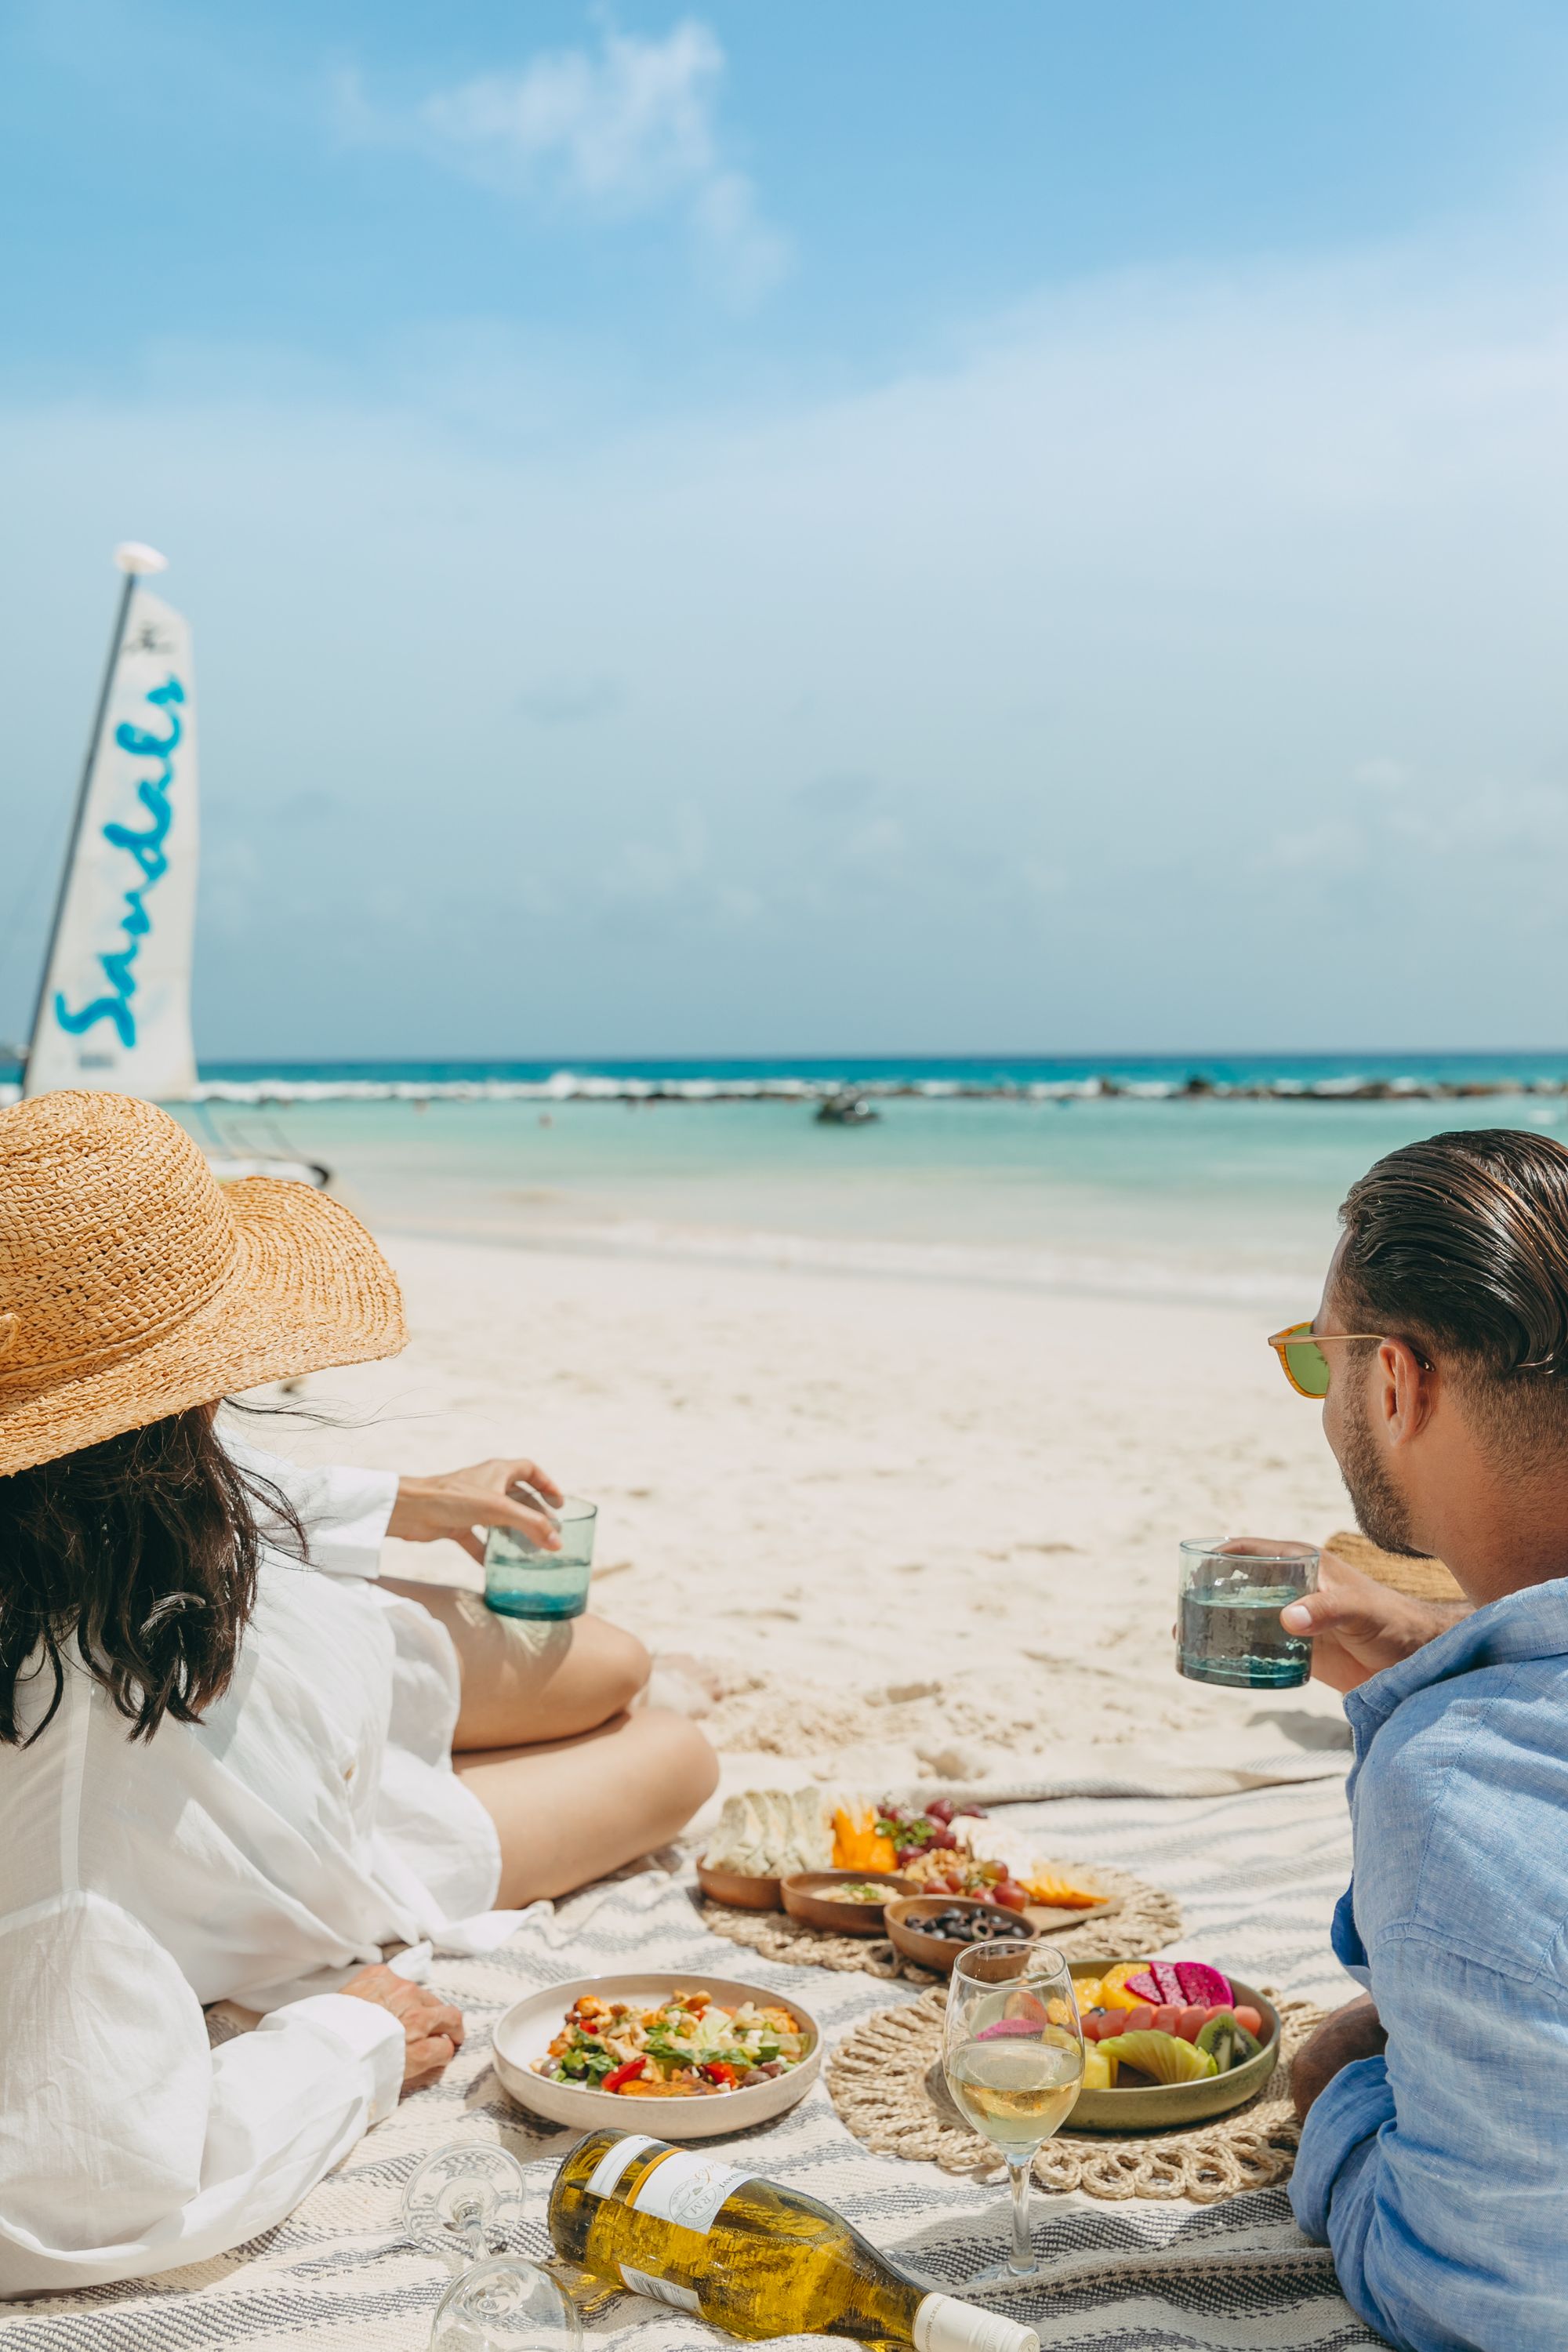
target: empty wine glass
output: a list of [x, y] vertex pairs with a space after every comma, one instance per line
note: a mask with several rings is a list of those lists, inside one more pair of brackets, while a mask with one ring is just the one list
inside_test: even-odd
[[466, 2267], [506, 2248], [521, 2220], [526, 2189], [521, 2166], [502, 2147], [476, 2140], [454, 2143], [432, 2154], [413, 2176], [405, 2189], [400, 2213], [404, 2235], [439, 2252], [453, 2267]]
[[1008, 2261], [980, 2274], [983, 2279], [1028, 2277], [1034, 2270], [1029, 2219], [1030, 2175], [1034, 2156], [1065, 2122], [1078, 2096], [1083, 2072], [1082, 2034], [1069, 1971], [1058, 1948], [1036, 1942], [1021, 1945], [976, 1947], [959, 1952], [949, 1986], [944, 2025], [943, 2072], [950, 2093], [965, 2119], [997, 2148], [1008, 2166], [1012, 2196], [1012, 2251]]
[[523, 2168], [504, 2148], [475, 2140], [453, 2143], [426, 2158], [405, 2189], [401, 2217], [405, 2235], [439, 2253], [457, 2273], [437, 2308], [430, 2338], [431, 2352], [574, 2352], [581, 2344], [581, 2327], [569, 2281], [552, 2275], [557, 2266], [538, 2263], [519, 2253], [504, 2251], [521, 2225], [525, 2195]]
[[579, 2316], [569, 2295], [542, 2266], [521, 2255], [508, 2254], [473, 2263], [449, 2285], [435, 2315], [429, 2341], [430, 2352], [577, 2352], [583, 2342]]

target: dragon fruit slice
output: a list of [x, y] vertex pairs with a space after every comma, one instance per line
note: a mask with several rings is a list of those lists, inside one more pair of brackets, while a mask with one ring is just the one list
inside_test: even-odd
[[1172, 1964], [1157, 1959], [1151, 1963], [1149, 1973], [1152, 1974], [1160, 1989], [1160, 2005], [1184, 2006], [1184, 1996], [1176, 1969]]
[[1152, 1968], [1149, 1966], [1125, 1978], [1122, 1982], [1122, 1990], [1131, 1998], [1156, 2007], [1162, 2005], [1163, 1999], [1152, 1972]]
[[1174, 1972], [1179, 1981], [1179, 1996], [1184, 2003], [1230, 2007], [1234, 2000], [1232, 1987], [1220, 1971], [1206, 1964], [1185, 1960], [1174, 1963]]
[[1040, 2021], [1023, 2016], [1002, 2018], [982, 2030], [973, 2037], [978, 2042], [1012, 2037], [1028, 2038], [1038, 2041], [1041, 2035], [1042, 2026]]

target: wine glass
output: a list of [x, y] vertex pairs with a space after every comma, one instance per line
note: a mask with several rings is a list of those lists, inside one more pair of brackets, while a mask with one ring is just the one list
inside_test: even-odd
[[429, 2343], [430, 2352], [580, 2352], [583, 2339], [580, 2320], [570, 2296], [544, 2267], [521, 2255], [510, 2254], [474, 2263], [451, 2283], [436, 2311]]
[[1012, 2251], [1008, 2261], [981, 2274], [982, 2279], [1029, 2277], [1034, 2270], [1029, 2219], [1030, 2174], [1034, 2156], [1065, 2122], [1078, 2096], [1084, 2068], [1082, 2035], [1070, 1974], [1059, 1948], [1034, 1942], [1022, 1945], [973, 1947], [959, 1952], [949, 1986], [944, 2023], [943, 2072], [950, 2093], [964, 2118], [996, 2147], [1008, 2165], [1012, 2196]]
[[404, 2235], [439, 2252], [454, 2268], [466, 2268], [505, 2248], [521, 2221], [525, 2191], [523, 2168], [503, 2147], [476, 2140], [456, 2142], [433, 2153], [418, 2168], [406, 2186], [400, 2211]]
[[437, 2252], [457, 2273], [437, 2308], [430, 2338], [431, 2352], [575, 2352], [583, 2338], [569, 2280], [557, 2279], [554, 2264], [543, 2265], [517, 2253], [502, 2252], [521, 2224], [525, 2193], [523, 2168], [504, 2148], [473, 2140], [454, 2143], [430, 2156], [407, 2183], [400, 2216], [405, 2236]]

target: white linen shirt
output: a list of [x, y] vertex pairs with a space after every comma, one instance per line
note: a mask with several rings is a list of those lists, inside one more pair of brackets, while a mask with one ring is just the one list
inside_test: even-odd
[[[391, 1474], [298, 1470], [226, 1438], [233, 1455], [284, 1486], [308, 1530], [310, 1567], [268, 1548], [232, 1685], [197, 1726], [166, 1720], [142, 1742], [79, 1664], [68, 1664], [60, 1709], [34, 1746], [0, 1748], [0, 2296], [121, 2280], [208, 2258], [275, 2224], [397, 2100], [403, 2077], [404, 2031], [387, 2011], [332, 1990], [395, 1939], [471, 1949], [497, 1942], [518, 1915], [490, 1914], [500, 1866], [493, 1824], [449, 1769], [459, 1681], [450, 1637], [430, 1614], [374, 1582], [396, 1483]], [[266, 2013], [258, 2029], [210, 2050], [202, 2007], [225, 1998]], [[25, 1727], [44, 1715], [53, 1681], [39, 1675], [18, 1695]]]

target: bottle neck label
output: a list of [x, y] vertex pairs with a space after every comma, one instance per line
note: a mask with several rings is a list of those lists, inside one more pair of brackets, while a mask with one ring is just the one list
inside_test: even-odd
[[627, 2201], [631, 2209], [703, 2235], [709, 2231], [724, 2202], [753, 2176], [714, 2158], [691, 2150], [673, 2149], [655, 2161], [643, 2175]]
[[585, 2194], [602, 2199], [611, 2195], [627, 2169], [637, 2158], [663, 2144], [651, 2136], [644, 2134], [629, 2134], [614, 2143], [605, 2150], [585, 2185]]
[[995, 2313], [981, 2309], [940, 2293], [925, 2296], [915, 2311], [912, 2332], [915, 2352], [1040, 2352], [1039, 2337], [1034, 2329]]

